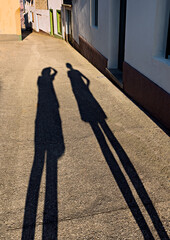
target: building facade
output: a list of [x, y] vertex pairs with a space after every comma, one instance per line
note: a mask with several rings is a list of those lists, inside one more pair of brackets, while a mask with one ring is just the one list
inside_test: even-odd
[[0, 0], [0, 6], [1, 4], [0, 13], [0, 40], [21, 40], [21, 27], [20, 10], [20, 1], [16, 0], [5, 0], [7, 1]]
[[37, 32], [42, 31], [51, 35], [55, 36], [62, 37], [63, 30], [62, 19], [62, 0], [45, 0], [41, 1], [39, 0], [35, 0], [29, 1], [31, 0], [26, 0], [26, 7], [25, 5], [26, 12], [27, 24], [28, 28], [30, 27]]
[[72, 20], [72, 1], [70, 0], [64, 0], [62, 6], [62, 16], [63, 32], [63, 39], [64, 39], [68, 42], [72, 44], [73, 39], [72, 34], [73, 23]]
[[63, 32], [62, 17], [62, 5], [63, 1], [61, 0], [55, 1], [57, 0], [48, 0], [48, 6], [50, 13], [50, 31], [51, 35], [56, 35], [54, 36], [62, 37]]
[[47, 33], [50, 33], [50, 16], [48, 8], [48, 1], [46, 0], [26, 0], [25, 7], [25, 19], [27, 28], [31, 28], [36, 31], [39, 32], [39, 31], [43, 31]]
[[73, 44], [75, 48], [103, 73], [117, 84], [131, 97], [165, 125], [170, 129], [170, 53], [169, 48], [170, 42], [169, 38], [170, 30], [170, 1], [168, 0], [105, 0], [92, 0], [88, 1], [84, 0], [78, 1], [72, 0], [72, 10]]

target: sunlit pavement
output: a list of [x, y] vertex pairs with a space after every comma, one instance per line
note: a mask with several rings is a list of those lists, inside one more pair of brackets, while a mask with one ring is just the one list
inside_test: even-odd
[[168, 162], [170, 154], [170, 141], [166, 133], [157, 126], [154, 122], [84, 58], [64, 41], [36, 33], [32, 33], [20, 42], [0, 42], [0, 49], [0, 153], [1, 165], [0, 170], [0, 239], [29, 239], [46, 239], [71, 240], [98, 239], [102, 240], [113, 239], [168, 239], [169, 202], [168, 181], [169, 169]]

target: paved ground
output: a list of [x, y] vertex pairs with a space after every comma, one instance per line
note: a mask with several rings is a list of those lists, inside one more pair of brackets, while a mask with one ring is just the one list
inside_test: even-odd
[[33, 33], [21, 42], [1, 42], [0, 49], [0, 127], [0, 188], [0, 240], [22, 239], [73, 240], [97, 239], [101, 240], [114, 239], [168, 239], [169, 202], [168, 181], [169, 168], [168, 161], [170, 154], [169, 137], [149, 118], [125, 96], [83, 57], [64, 41]]

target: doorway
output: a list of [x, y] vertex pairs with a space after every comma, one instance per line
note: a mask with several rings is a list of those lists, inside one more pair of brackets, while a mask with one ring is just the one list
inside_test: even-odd
[[68, 10], [66, 11], [67, 15], [66, 13], [67, 17], [66, 25], [67, 31], [66, 30], [67, 33], [67, 40], [71, 45], [72, 43], [72, 21], [71, 10]]
[[120, 10], [119, 27], [119, 44], [118, 61], [118, 69], [122, 71], [123, 69], [124, 56], [125, 50], [125, 38], [126, 22], [126, 8], [127, 0], [121, 0], [120, 3]]
[[125, 40], [126, 20], [126, 10], [127, 0], [110, 0], [109, 5], [109, 41], [108, 43], [109, 47], [108, 64], [107, 69], [106, 69], [111, 79], [122, 88], [123, 86], [123, 77], [122, 75], [124, 58], [125, 46]]

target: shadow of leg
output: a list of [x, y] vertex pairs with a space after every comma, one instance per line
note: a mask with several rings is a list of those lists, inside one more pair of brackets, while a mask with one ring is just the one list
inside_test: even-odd
[[45, 149], [44, 145], [40, 144], [35, 144], [35, 155], [33, 164], [30, 177], [28, 189], [27, 193], [25, 209], [23, 227], [22, 236], [22, 240], [34, 240], [36, 221], [36, 217], [38, 201], [40, 185], [44, 164], [45, 153]]
[[108, 139], [116, 152], [125, 170], [128, 175], [138, 194], [150, 217], [157, 231], [160, 238], [161, 239], [168, 240], [169, 238], [158, 215], [148, 194], [145, 189], [143, 184], [138, 175], [134, 167], [126, 153], [118, 141], [113, 134], [106, 122], [100, 122], [101, 126]]
[[97, 124], [98, 123], [92, 123], [90, 124], [95, 135], [98, 141], [100, 147], [108, 165], [111, 171], [124, 198], [140, 229], [144, 237], [144, 239], [150, 240], [154, 239], [150, 230], [143, 216], [135, 199], [127, 182], [118, 164], [108, 146], [104, 136], [100, 128]]
[[45, 240], [49, 239], [52, 240], [56, 240], [57, 238], [58, 224], [58, 215], [57, 196], [57, 161], [59, 157], [57, 153], [57, 148], [58, 148], [57, 144], [48, 144], [47, 149], [47, 155], [46, 174], [46, 188], [45, 201], [44, 210], [43, 229], [43, 235], [42, 239]]

